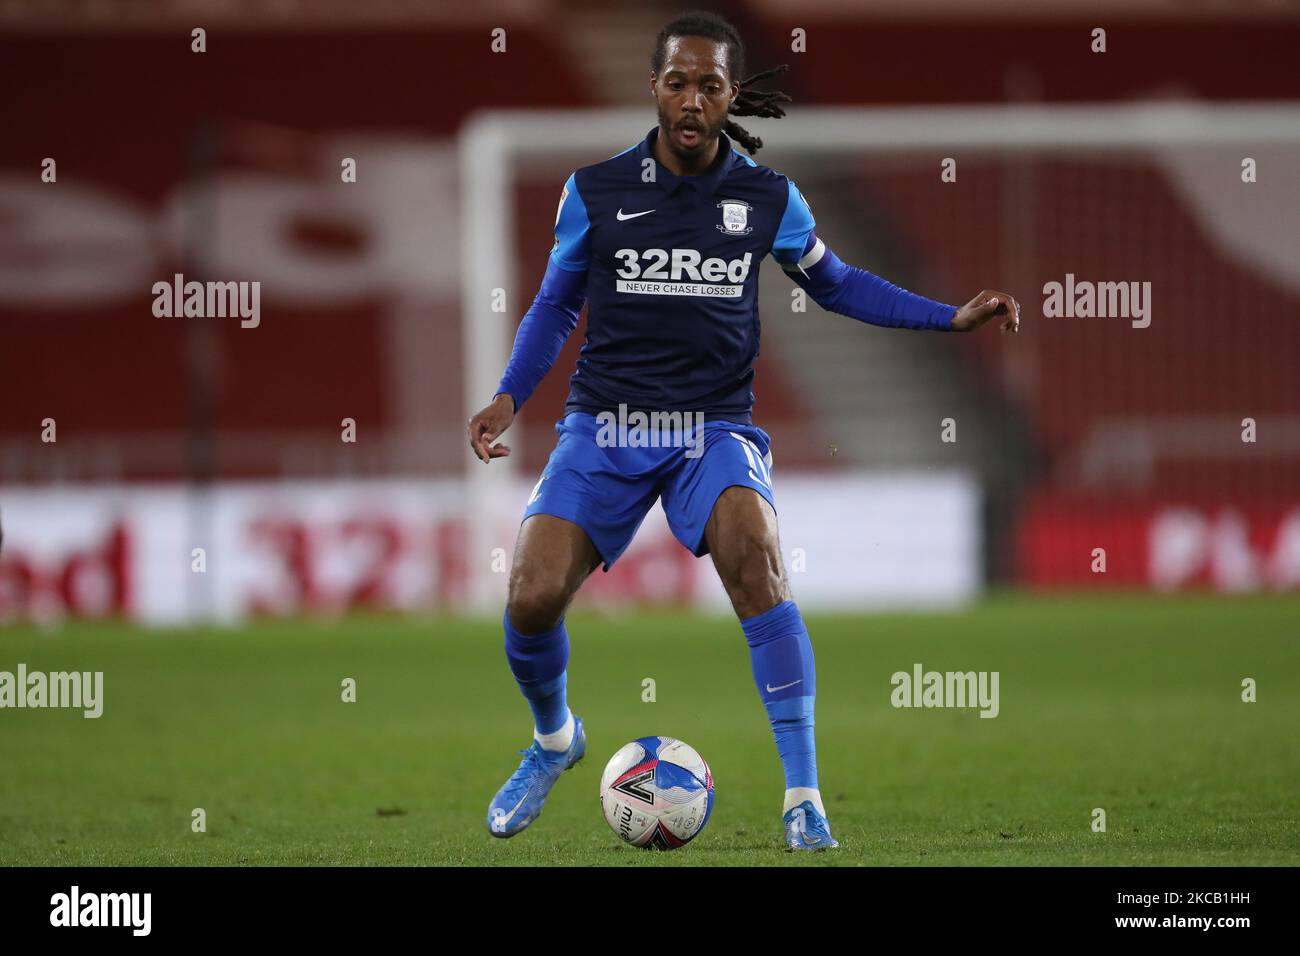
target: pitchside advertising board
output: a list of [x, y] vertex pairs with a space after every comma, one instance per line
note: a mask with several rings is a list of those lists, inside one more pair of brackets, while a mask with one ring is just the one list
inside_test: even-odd
[[1140, 498], [1066, 496], [1045, 492], [1032, 496], [1022, 509], [1017, 535], [1018, 581], [1035, 589], [1070, 588], [1106, 588], [1151, 589], [1159, 592], [1194, 590], [1222, 593], [1294, 592], [1300, 585], [1300, 497], [1280, 495], [1271, 499], [1228, 500], [1210, 497], [1190, 498], [1156, 503]]
[[[358, 609], [413, 611], [462, 608], [474, 559], [503, 599], [517, 524], [532, 485], [524, 480], [512, 486], [495, 519], [499, 551], [469, 556], [463, 482], [439, 481], [224, 483], [203, 491], [181, 485], [75, 486], [8, 492], [0, 496], [5, 536], [0, 559], [0, 622], [38, 621], [123, 615], [149, 625], [209, 619], [233, 623], [255, 616], [335, 614]], [[982, 586], [979, 490], [962, 475], [867, 474], [838, 478], [789, 475], [778, 486], [783, 552], [797, 599], [811, 610], [953, 606], [977, 596]], [[1300, 586], [1300, 501], [1246, 507], [1212, 502], [1151, 504], [1042, 498], [1026, 507], [1017, 537], [1020, 583], [1037, 589], [1102, 587], [1239, 592], [1293, 591]], [[600, 606], [688, 605], [725, 611], [728, 605], [708, 558], [696, 559], [674, 540], [657, 505], [613, 571], [595, 573], [584, 586], [579, 602]]]
[[[533, 482], [512, 484], [493, 519], [499, 544], [487, 554], [469, 555], [463, 481], [390, 481], [222, 483], [205, 490], [182, 485], [68, 486], [5, 492], [0, 498], [5, 536], [0, 561], [0, 620], [55, 622], [63, 618], [123, 615], [146, 624], [175, 624], [207, 619], [232, 623], [258, 616], [334, 614], [356, 609], [417, 611], [460, 608], [465, 600], [474, 561], [503, 601], [516, 530]], [[973, 598], [981, 588], [979, 496], [975, 482], [962, 474], [898, 473], [827, 477], [787, 475], [778, 487], [783, 552], [801, 607], [830, 610], [896, 606], [951, 606]], [[580, 603], [615, 606], [684, 605], [727, 610], [727, 601], [708, 558], [696, 559], [673, 538], [657, 504], [644, 522], [633, 544], [608, 574], [597, 571], [582, 589]]]

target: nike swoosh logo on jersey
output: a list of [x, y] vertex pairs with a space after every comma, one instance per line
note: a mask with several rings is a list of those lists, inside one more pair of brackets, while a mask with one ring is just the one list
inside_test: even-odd
[[772, 693], [794, 686], [794, 685], [802, 682], [802, 678], [793, 682], [775, 687], [773, 687], [769, 684], [766, 685], [767, 692]]
[[655, 211], [655, 209], [648, 210], [641, 212], [625, 215], [620, 208], [616, 214], [616, 218], [620, 221], [630, 220], [650, 213]]

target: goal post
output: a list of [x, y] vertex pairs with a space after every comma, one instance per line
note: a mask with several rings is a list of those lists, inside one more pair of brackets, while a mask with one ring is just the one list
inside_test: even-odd
[[[745, 119], [746, 125], [766, 138], [759, 162], [782, 171], [790, 162], [917, 155], [937, 177], [944, 157], [995, 153], [1007, 159], [1044, 153], [1072, 156], [1131, 152], [1153, 154], [1210, 147], [1238, 149], [1246, 157], [1261, 149], [1300, 146], [1300, 104], [1159, 102], [1127, 104], [952, 106], [885, 108], [797, 107], [781, 120]], [[512, 260], [516, 221], [512, 190], [524, 163], [533, 158], [568, 159], [570, 169], [599, 162], [638, 142], [655, 122], [653, 111], [639, 107], [609, 109], [488, 111], [475, 114], [460, 131], [458, 153], [461, 194], [460, 222], [463, 389], [466, 419], [489, 402], [509, 355], [514, 329], [536, 290], [519, 288]], [[501, 524], [518, 518], [501, 512], [501, 504], [521, 478], [516, 467], [523, 451], [524, 429], [515, 426], [506, 438], [515, 454], [485, 466], [465, 448], [468, 588], [468, 611], [490, 613], [500, 610], [506, 577], [491, 570], [492, 549], [512, 545], [499, 539]], [[503, 292], [506, 310], [493, 311]], [[557, 201], [562, 182], [554, 183]]]

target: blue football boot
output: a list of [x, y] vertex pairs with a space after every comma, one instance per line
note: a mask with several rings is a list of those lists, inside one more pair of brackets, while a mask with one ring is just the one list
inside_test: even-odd
[[527, 750], [518, 751], [525, 756], [519, 767], [495, 795], [488, 808], [487, 826], [493, 836], [507, 838], [517, 834], [531, 824], [541, 813], [543, 805], [556, 781], [564, 771], [576, 765], [584, 757], [586, 745], [585, 731], [582, 719], [574, 715], [574, 730], [571, 745], [565, 752], [545, 751], [535, 739]]
[[808, 799], [797, 806], [790, 809], [784, 816], [785, 839], [787, 851], [804, 850], [816, 851], [838, 847], [838, 842], [832, 837], [828, 822], [817, 810]]

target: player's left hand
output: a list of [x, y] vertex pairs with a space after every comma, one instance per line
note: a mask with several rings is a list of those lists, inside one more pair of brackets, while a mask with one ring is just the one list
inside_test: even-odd
[[951, 321], [951, 330], [964, 332], [976, 329], [995, 316], [1004, 316], [1008, 317], [1001, 323], [1001, 331], [1015, 333], [1019, 332], [1020, 318], [1020, 306], [1013, 296], [994, 290], [985, 289], [965, 305], [959, 308]]

